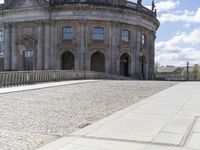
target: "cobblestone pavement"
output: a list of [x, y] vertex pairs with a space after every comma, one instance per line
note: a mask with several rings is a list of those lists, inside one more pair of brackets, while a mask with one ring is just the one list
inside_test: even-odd
[[98, 81], [96, 82], [86, 83], [48, 88], [38, 90], [34, 90], [4, 94], [0, 94], [0, 150], [32, 150], [37, 148], [62, 136], [66, 136], [73, 131], [78, 130], [80, 126], [88, 123], [92, 123], [126, 107], [127, 107], [144, 98], [152, 95], [177, 83], [175, 82], [142, 81]]

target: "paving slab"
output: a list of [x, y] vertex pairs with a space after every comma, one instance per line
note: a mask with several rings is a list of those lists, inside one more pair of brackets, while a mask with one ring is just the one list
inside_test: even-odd
[[[78, 130], [86, 125], [91, 124], [112, 114], [118, 112], [113, 116], [109, 117], [98, 123], [99, 127], [118, 118], [123, 115], [133, 111], [135, 109], [146, 103], [145, 100], [141, 103], [128, 108], [119, 112], [118, 111], [158, 92], [177, 84], [177, 82], [146, 81], [144, 81], [94, 80], [87, 80], [81, 81], [78, 80], [74, 81], [70, 81], [46, 83], [42, 84], [21, 86], [22, 87], [11, 87], [0, 90], [0, 150], [34, 150], [39, 147], [63, 137], [67, 136], [71, 133]], [[67, 144], [63, 141], [56, 144], [60, 147], [61, 146]], [[93, 128], [97, 130], [97, 123]], [[91, 128], [90, 130], [83, 132], [91, 132]], [[49, 147], [57, 149], [53, 146]]]
[[[185, 82], [174, 86], [159, 93], [145, 99], [144, 100], [106, 118], [83, 129], [73, 133], [68, 137], [63, 138], [65, 139], [76, 138], [76, 139], [64, 145], [60, 148], [51, 150], [109, 150], [113, 149], [118, 150], [134, 150], [132, 149], [141, 150], [200, 150], [200, 117], [200, 82]], [[37, 150], [48, 150], [47, 145]]]

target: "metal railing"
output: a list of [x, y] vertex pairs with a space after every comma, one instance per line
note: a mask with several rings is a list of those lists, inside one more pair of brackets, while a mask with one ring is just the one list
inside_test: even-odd
[[4, 87], [17, 86], [32, 84], [43, 83], [48, 82], [59, 81], [72, 80], [91, 79], [105, 79], [124, 80], [128, 80], [132, 79], [127, 77], [115, 75], [105, 73], [89, 71], [69, 70], [69, 71], [58, 70], [56, 71], [49, 70], [45, 70], [43, 71], [24, 71], [16, 72], [18, 71], [6, 72], [0, 72], [0, 87]]
[[156, 79], [159, 80], [174, 81], [189, 81], [187, 80], [192, 81], [200, 81], [200, 75], [198, 74], [189, 74], [188, 78], [187, 75], [179, 74], [172, 74], [170, 75], [156, 75]]

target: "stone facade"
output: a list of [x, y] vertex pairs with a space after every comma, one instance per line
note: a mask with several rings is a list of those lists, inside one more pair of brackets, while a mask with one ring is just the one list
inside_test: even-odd
[[[156, 18], [155, 12], [147, 9], [140, 5], [128, 2], [132, 7], [129, 6], [125, 3], [118, 5], [113, 0], [113, 5], [101, 3], [100, 4], [92, 3], [86, 0], [75, 3], [66, 2], [63, 4], [56, 4], [50, 5], [48, 1], [44, 0], [17, 0], [14, 2], [7, 0], [1, 7], [2, 11], [0, 13], [0, 27], [4, 34], [4, 40], [2, 40], [0, 44], [1, 48], [4, 52], [4, 69], [9, 71], [12, 70], [18, 71], [25, 70], [55, 70], [66, 69], [89, 70], [100, 71], [114, 74], [118, 74], [140, 78], [152, 79], [153, 75], [154, 61], [155, 34], [159, 26], [159, 22]], [[103, 28], [103, 41], [97, 41], [93, 39], [93, 28], [98, 27]], [[70, 26], [73, 30], [73, 38], [70, 40], [63, 40], [63, 29]], [[124, 41], [122, 36], [126, 30], [128, 35], [128, 40]]]

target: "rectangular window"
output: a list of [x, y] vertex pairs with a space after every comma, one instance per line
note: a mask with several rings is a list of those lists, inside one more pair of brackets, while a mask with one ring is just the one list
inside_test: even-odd
[[2, 30], [0, 30], [0, 42], [3, 42], [4, 40], [4, 31]]
[[93, 27], [92, 32], [92, 39], [95, 41], [104, 41], [104, 28], [102, 27]]
[[33, 51], [24, 51], [23, 55], [24, 59], [24, 70], [33, 70]]
[[63, 27], [63, 40], [73, 40], [74, 34], [73, 27]]
[[123, 30], [122, 33], [122, 41], [127, 42], [129, 42], [130, 38], [130, 31], [127, 30]]
[[142, 34], [142, 45], [145, 46], [146, 44], [146, 35], [144, 34]]

